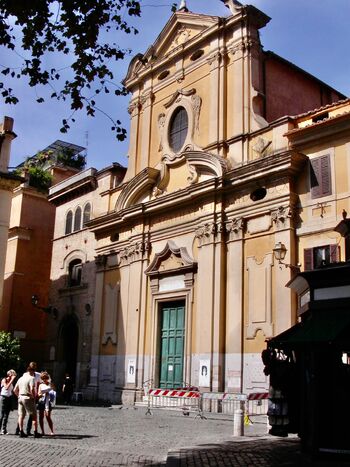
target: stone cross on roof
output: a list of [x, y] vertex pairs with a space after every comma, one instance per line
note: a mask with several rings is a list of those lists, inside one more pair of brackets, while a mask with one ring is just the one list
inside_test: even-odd
[[233, 15], [239, 12], [241, 9], [243, 5], [238, 1], [236, 0], [221, 0], [225, 5], [228, 9], [229, 8], [232, 14]]
[[187, 12], [188, 10], [186, 3], [186, 0], [181, 0], [180, 4], [178, 8], [178, 11], [183, 11]]

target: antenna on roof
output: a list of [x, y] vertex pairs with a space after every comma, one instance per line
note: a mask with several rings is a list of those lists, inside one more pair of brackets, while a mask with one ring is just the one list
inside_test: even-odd
[[85, 164], [87, 159], [88, 153], [88, 147], [89, 137], [89, 133], [87, 130], [85, 133]]

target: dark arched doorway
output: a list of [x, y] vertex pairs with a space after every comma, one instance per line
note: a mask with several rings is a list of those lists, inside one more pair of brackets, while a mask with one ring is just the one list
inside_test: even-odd
[[79, 335], [78, 325], [76, 320], [73, 315], [70, 315], [65, 318], [62, 323], [60, 331], [59, 340], [59, 376], [58, 374], [60, 380], [63, 380], [64, 374], [68, 372], [74, 382], [75, 381], [76, 375], [77, 359], [77, 355]]

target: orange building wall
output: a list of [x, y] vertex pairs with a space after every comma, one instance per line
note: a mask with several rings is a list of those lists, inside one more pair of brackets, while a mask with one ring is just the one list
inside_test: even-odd
[[284, 60], [270, 52], [265, 53], [265, 94], [266, 98], [265, 117], [268, 122], [275, 120], [283, 116], [300, 114], [323, 106], [342, 99], [346, 97], [331, 88]]
[[10, 241], [16, 243], [15, 249], [12, 245], [8, 254], [15, 254], [14, 271], [7, 278], [5, 284], [5, 305], [9, 312], [8, 331], [25, 331], [26, 337], [21, 342], [21, 354], [26, 361], [35, 360], [39, 362], [43, 354], [46, 331], [46, 325], [47, 319], [53, 319], [42, 311], [35, 308], [31, 303], [31, 297], [34, 293], [40, 297], [39, 305], [48, 306], [48, 297], [51, 257], [51, 252], [55, 213], [55, 207], [49, 204], [46, 197], [39, 197], [30, 189], [24, 191], [21, 208], [20, 224], [21, 228], [29, 229], [30, 235], [30, 240], [20, 239]]

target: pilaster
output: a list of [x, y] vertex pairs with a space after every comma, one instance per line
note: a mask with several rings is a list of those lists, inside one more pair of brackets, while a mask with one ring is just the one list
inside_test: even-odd
[[89, 388], [91, 390], [93, 398], [98, 398], [99, 365], [101, 328], [103, 299], [104, 281], [104, 273], [107, 257], [104, 255], [100, 255], [95, 258], [96, 268], [96, 276], [93, 318], [91, 352], [90, 381]]
[[225, 224], [225, 228], [227, 235], [227, 254], [226, 277], [227, 286], [226, 299], [226, 344], [225, 379], [226, 385], [225, 390], [229, 391], [242, 392], [242, 386], [243, 347], [242, 338], [243, 314], [244, 299], [243, 301], [243, 278], [244, 248], [243, 237], [244, 221], [242, 217], [230, 218]]

